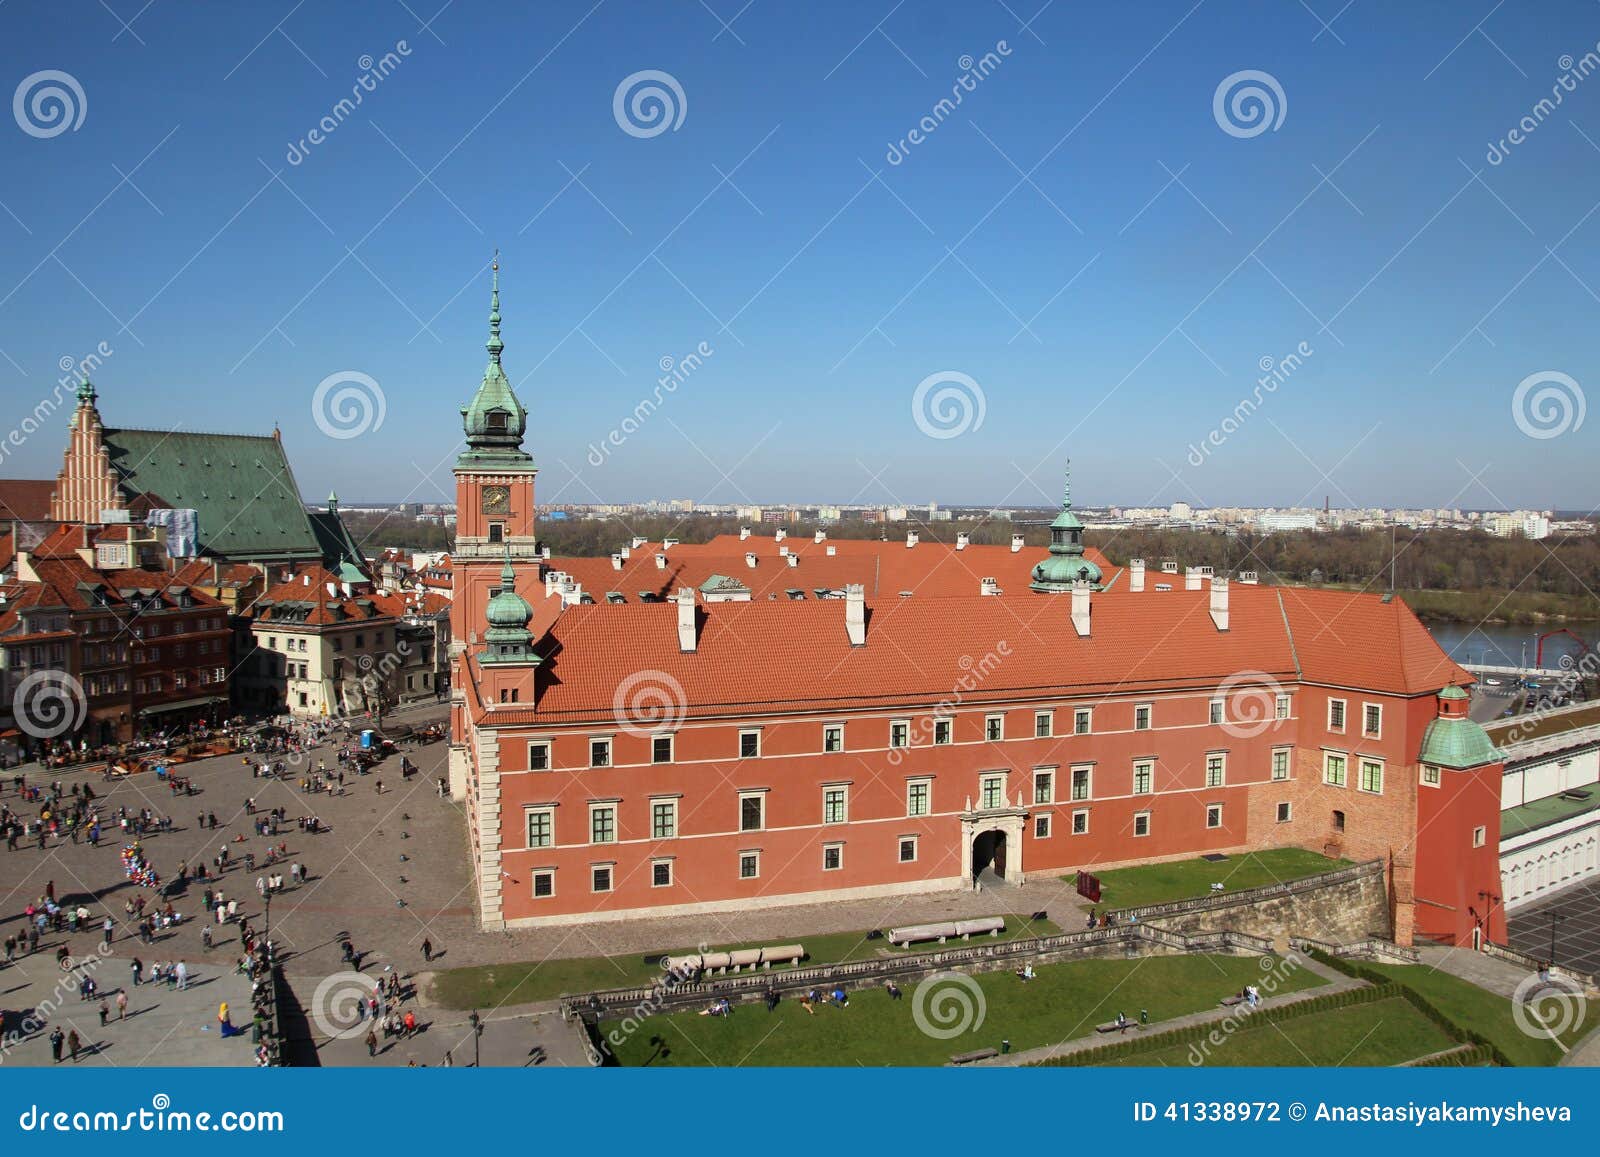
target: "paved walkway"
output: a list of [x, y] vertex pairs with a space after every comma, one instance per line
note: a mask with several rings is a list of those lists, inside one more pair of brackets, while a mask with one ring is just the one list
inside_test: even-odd
[[1519, 985], [1528, 979], [1529, 971], [1502, 959], [1465, 947], [1418, 946], [1420, 963], [1434, 971], [1443, 971], [1510, 1000]]
[[[1354, 979], [1304, 956], [1293, 954], [1284, 959], [1296, 961], [1297, 966], [1318, 975], [1328, 983], [1316, 987], [1261, 999], [1257, 1011], [1290, 1006], [1317, 997], [1366, 986], [1366, 982]], [[974, 1064], [993, 1067], [1025, 1066], [1111, 1044], [1127, 1038], [1125, 1033], [1095, 1033], [1051, 1046], [1030, 1049]], [[1197, 1025], [1216, 1024], [1233, 1018], [1238, 1026], [1234, 1031], [1242, 1031], [1251, 1027], [1249, 1016], [1244, 1016], [1242, 1007], [1219, 1007], [1128, 1030], [1136, 1034], [1157, 1034]]]

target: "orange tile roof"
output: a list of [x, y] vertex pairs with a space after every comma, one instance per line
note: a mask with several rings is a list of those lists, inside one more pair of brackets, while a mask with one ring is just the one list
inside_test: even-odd
[[1070, 695], [1098, 696], [1190, 687], [1215, 687], [1234, 676], [1258, 674], [1285, 684], [1305, 680], [1406, 695], [1431, 693], [1465, 674], [1444, 656], [1405, 604], [1347, 592], [1283, 590], [1232, 584], [1229, 632], [1218, 632], [1209, 615], [1209, 590], [1095, 594], [1091, 636], [1079, 638], [1070, 622], [1070, 598], [1027, 593], [997, 597], [868, 599], [867, 644], [851, 648], [846, 635], [842, 600], [701, 604], [699, 642], [695, 653], [680, 653], [673, 605], [574, 606], [561, 613], [535, 648], [548, 659], [539, 671], [538, 707], [493, 712], [496, 725], [609, 718], [618, 686], [640, 671], [659, 671], [682, 686], [691, 716], [705, 716], [937, 703], [986, 672], [960, 699], [968, 703]]
[[55, 480], [0, 479], [0, 520], [45, 521], [50, 519], [50, 503], [56, 484]]
[[[390, 617], [391, 612], [382, 607], [381, 598], [369, 584], [351, 584], [351, 593], [346, 595], [338, 575], [321, 566], [310, 566], [297, 571], [287, 579], [271, 586], [256, 600], [251, 609], [258, 620], [290, 626], [328, 626]], [[310, 604], [306, 615], [290, 615], [282, 604]]]

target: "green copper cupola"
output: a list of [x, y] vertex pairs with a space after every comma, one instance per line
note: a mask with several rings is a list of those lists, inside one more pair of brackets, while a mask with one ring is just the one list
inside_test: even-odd
[[492, 283], [489, 335], [486, 345], [489, 357], [482, 381], [472, 401], [461, 409], [467, 449], [457, 458], [458, 467], [527, 467], [533, 460], [522, 448], [528, 414], [516, 396], [503, 370], [501, 361], [504, 344], [500, 336], [501, 319], [498, 286], [498, 257], [492, 265]]
[[1048, 556], [1033, 568], [1029, 589], [1042, 593], [1070, 593], [1075, 582], [1087, 581], [1095, 591], [1102, 587], [1102, 573], [1099, 567], [1085, 557], [1083, 542], [1084, 526], [1073, 512], [1070, 494], [1070, 460], [1066, 466], [1063, 503], [1060, 512], [1050, 527], [1051, 538]]
[[541, 658], [532, 650], [532, 636], [528, 626], [533, 616], [533, 608], [515, 590], [515, 573], [508, 547], [500, 579], [500, 588], [487, 604], [485, 614], [489, 625], [484, 637], [486, 646], [479, 662], [493, 664], [516, 663], [539, 663]]

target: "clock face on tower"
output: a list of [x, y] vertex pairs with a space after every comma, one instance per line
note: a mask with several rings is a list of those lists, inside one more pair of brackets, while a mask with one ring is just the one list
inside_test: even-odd
[[509, 512], [510, 500], [509, 488], [503, 485], [489, 485], [484, 487], [481, 493], [482, 499], [482, 512], [488, 514], [503, 514]]

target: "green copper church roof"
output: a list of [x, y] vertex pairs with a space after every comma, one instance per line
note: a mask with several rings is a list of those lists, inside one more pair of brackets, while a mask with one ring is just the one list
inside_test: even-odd
[[472, 401], [461, 409], [467, 449], [458, 456], [457, 466], [497, 469], [526, 469], [532, 466], [532, 458], [521, 448], [527, 424], [527, 412], [516, 396], [500, 364], [503, 346], [500, 334], [501, 319], [498, 292], [498, 263], [497, 259], [493, 266], [489, 339], [486, 344], [490, 359], [479, 387]]
[[197, 509], [200, 549], [238, 561], [270, 561], [281, 558], [318, 556], [322, 546], [305, 509], [280, 439], [272, 436], [213, 434], [163, 430], [103, 429], [105, 447], [124, 493], [131, 497], [143, 494], [174, 508]]
[[1103, 575], [1100, 568], [1085, 557], [1082, 539], [1084, 526], [1073, 512], [1070, 495], [1070, 460], [1066, 468], [1063, 503], [1060, 513], [1051, 524], [1051, 540], [1048, 557], [1033, 568], [1030, 589], [1043, 593], [1068, 593], [1076, 581], [1088, 581], [1094, 589], [1100, 589]]
[[[1446, 768], [1461, 770], [1499, 761], [1501, 756], [1483, 728], [1468, 718], [1439, 718], [1431, 721], [1425, 731], [1419, 762]], [[1441, 694], [1440, 698], [1464, 698], [1466, 694], [1455, 687]], [[1456, 696], [1449, 695], [1452, 690], [1457, 692]]]
[[532, 636], [527, 627], [533, 616], [533, 607], [515, 591], [515, 574], [508, 547], [502, 572], [500, 590], [488, 602], [485, 613], [489, 626], [485, 634], [486, 651], [479, 657], [482, 663], [540, 662], [539, 658], [531, 649]]

